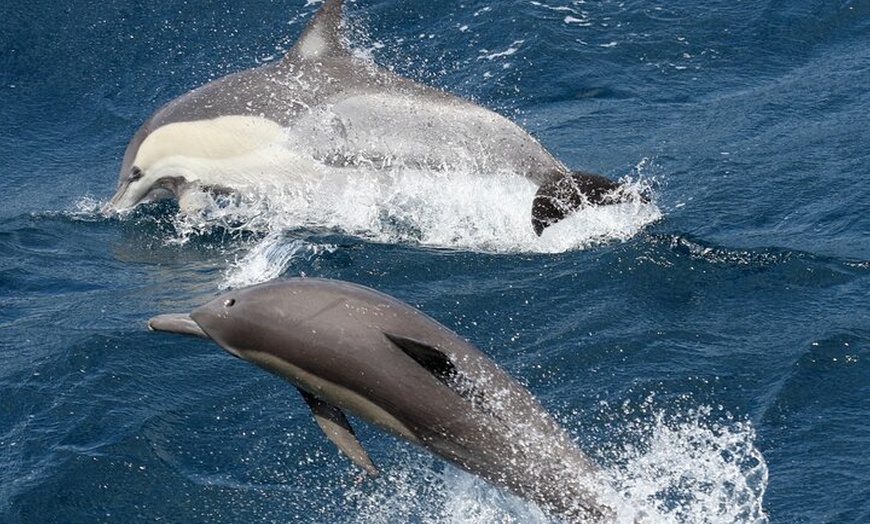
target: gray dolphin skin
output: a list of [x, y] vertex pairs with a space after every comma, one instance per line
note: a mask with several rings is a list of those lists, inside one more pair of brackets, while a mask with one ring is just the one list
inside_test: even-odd
[[234, 356], [255, 364], [290, 381], [299, 389], [327, 436], [358, 465], [375, 476], [378, 471], [355, 436], [343, 412], [348, 412], [391, 434], [415, 444], [497, 486], [503, 487], [567, 522], [613, 522], [616, 512], [600, 500], [609, 488], [602, 482], [599, 467], [590, 460], [529, 392], [474, 346], [420, 311], [392, 297], [363, 286], [335, 280], [296, 278], [257, 285], [221, 295], [187, 315], [160, 315], [149, 322], [150, 329], [209, 338]]
[[570, 171], [534, 138], [509, 119], [463, 99], [394, 74], [352, 53], [343, 40], [342, 0], [327, 0], [283, 59], [217, 79], [166, 103], [143, 124], [126, 148], [115, 195], [103, 211], [108, 214], [131, 209], [142, 203], [168, 198], [178, 199], [182, 211], [194, 211], [202, 206], [202, 192], [243, 193], [264, 184], [282, 185], [350, 173], [362, 169], [406, 167], [440, 170], [460, 169], [479, 174], [509, 173], [522, 175], [540, 186], [532, 204], [532, 225], [538, 236], [548, 226], [583, 206], [616, 203], [633, 199], [616, 182], [600, 176]]

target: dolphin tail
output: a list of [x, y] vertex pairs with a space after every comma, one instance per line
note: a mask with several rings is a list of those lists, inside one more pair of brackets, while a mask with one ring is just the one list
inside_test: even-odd
[[618, 182], [602, 176], [578, 171], [573, 171], [561, 177], [555, 178], [541, 185], [535, 195], [532, 207], [532, 224], [535, 232], [539, 237], [544, 229], [568, 216], [574, 212], [585, 207], [623, 203], [639, 200], [643, 202], [649, 201], [645, 196], [633, 194], [625, 190], [624, 186]]

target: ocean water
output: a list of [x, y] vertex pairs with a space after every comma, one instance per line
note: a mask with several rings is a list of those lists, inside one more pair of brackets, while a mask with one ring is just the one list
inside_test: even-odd
[[339, 188], [311, 188], [193, 218], [181, 216], [171, 203], [149, 206], [122, 217], [104, 218], [99, 211], [112, 195], [125, 145], [140, 124], [161, 104], [213, 78], [276, 59], [295, 41], [318, 4], [301, 0], [31, 2], [0, 3], [0, 189], [0, 523], [147, 522], [554, 523], [538, 509], [357, 420], [352, 421], [383, 477], [366, 480], [321, 434], [294, 388], [202, 341], [148, 332], [144, 322], [158, 313], [187, 311], [223, 290], [281, 277], [302, 275], [346, 279], [374, 287], [415, 305], [471, 341], [527, 386], [599, 463], [621, 498], [621, 515], [642, 510], [651, 523], [860, 523], [870, 521], [870, 37], [870, 3], [858, 0], [633, 1], [589, 0], [426, 2], [419, 0], [359, 0], [348, 5], [349, 39], [355, 52], [406, 76], [459, 94], [516, 119], [570, 167], [626, 179], [652, 196], [652, 203], [584, 211], [535, 238], [527, 219], [533, 187], [519, 179], [397, 174], [388, 186], [363, 179]]

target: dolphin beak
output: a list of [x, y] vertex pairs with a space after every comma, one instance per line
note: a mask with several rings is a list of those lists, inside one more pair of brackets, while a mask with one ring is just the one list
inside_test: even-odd
[[149, 330], [189, 335], [207, 339], [210, 338], [188, 314], [164, 314], [151, 318], [148, 322], [148, 326]]
[[115, 193], [110, 202], [102, 208], [101, 213], [105, 216], [109, 216], [119, 212], [131, 208], [128, 206], [122, 206], [121, 203], [124, 198], [130, 183], [125, 181], [126, 182], [121, 183]]

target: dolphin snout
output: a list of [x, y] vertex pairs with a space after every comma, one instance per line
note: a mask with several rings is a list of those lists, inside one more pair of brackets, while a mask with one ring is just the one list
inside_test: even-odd
[[101, 212], [104, 217], [108, 217], [123, 211], [129, 210], [132, 206], [123, 204], [123, 200], [125, 199], [129, 183], [124, 182], [120, 184], [112, 198], [102, 209]]
[[189, 335], [208, 339], [209, 337], [188, 314], [163, 314], [151, 318], [148, 322], [148, 326], [149, 330]]

